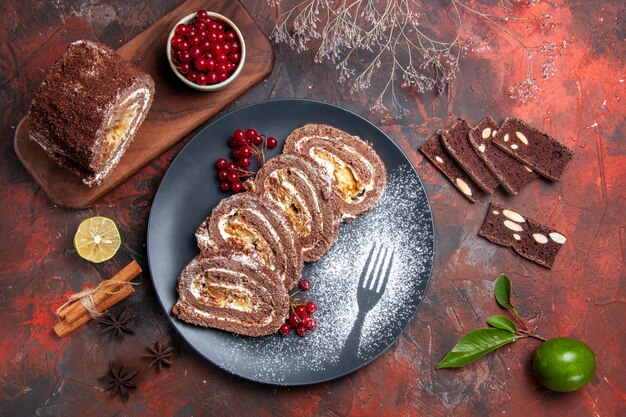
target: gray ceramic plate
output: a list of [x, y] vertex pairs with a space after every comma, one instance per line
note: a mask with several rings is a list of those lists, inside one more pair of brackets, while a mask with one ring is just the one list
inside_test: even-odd
[[[421, 181], [405, 155], [382, 131], [365, 119], [342, 108], [320, 102], [293, 99], [262, 102], [239, 109], [207, 125], [186, 145], [171, 164], [154, 198], [148, 226], [148, 260], [153, 283], [162, 306], [180, 335], [201, 355], [214, 364], [234, 374], [250, 380], [276, 385], [305, 385], [334, 379], [364, 366], [388, 349], [401, 334], [419, 307], [430, 278], [434, 253], [434, 233], [431, 209]], [[194, 234], [196, 228], [226, 194], [219, 191], [214, 162], [219, 156], [228, 156], [230, 151], [226, 143], [234, 129], [254, 127], [261, 133], [279, 138], [280, 147], [289, 132], [307, 123], [322, 123], [331, 125], [370, 141], [384, 162], [388, 173], [388, 184], [379, 204], [371, 211], [341, 226], [338, 241], [322, 259], [306, 265], [302, 274], [313, 282], [313, 288], [304, 295], [317, 303], [319, 309], [314, 315], [318, 322], [318, 329], [302, 338], [293, 333], [285, 337], [274, 335], [258, 338], [244, 337], [221, 331], [193, 326], [179, 320], [170, 313], [177, 298], [177, 276], [186, 264], [198, 254]], [[377, 281], [388, 278], [380, 292], [358, 289], [361, 275]], [[369, 253], [375, 255], [366, 269]], [[267, 156], [275, 156], [280, 149], [274, 149]], [[382, 253], [377, 263], [375, 254]]]

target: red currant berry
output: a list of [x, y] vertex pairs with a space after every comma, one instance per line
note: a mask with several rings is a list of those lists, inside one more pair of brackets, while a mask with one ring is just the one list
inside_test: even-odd
[[216, 67], [216, 71], [218, 75], [227, 73], [228, 71], [228, 67], [224, 64], [226, 63], [218, 63], [218, 64]]
[[234, 148], [231, 152], [231, 156], [236, 160], [238, 160], [242, 157], [241, 153], [241, 149], [240, 147], [236, 147], [238, 148]]
[[253, 140], [252, 138], [252, 143], [256, 146], [261, 145], [263, 141], [263, 138], [261, 136], [257, 135]]
[[228, 67], [228, 72], [231, 73], [235, 70], [236, 66], [236, 65], [229, 61], [226, 63]]
[[227, 73], [221, 73], [221, 75], [218, 71], [218, 81], [221, 82], [225, 81], [231, 76]]
[[187, 39], [188, 40], [192, 37], [196, 36], [198, 34], [196, 30], [193, 26], [189, 26], [188, 29], [188, 30], [185, 36]]
[[233, 162], [228, 162], [227, 165], [227, 170], [234, 171], [238, 170], [237, 169], [237, 164]]
[[218, 172], [218, 179], [221, 181], [227, 181], [228, 179], [229, 170], [228, 172], [227, 170], [222, 168]]
[[233, 52], [239, 52], [240, 50], [240, 46], [239, 42], [235, 41], [231, 43], [231, 48]]
[[271, 149], [275, 148], [278, 144], [278, 142], [276, 138], [272, 137], [268, 137], [266, 140], [266, 144], [269, 149]]
[[217, 39], [218, 37], [216, 32], [211, 32], [209, 31], [207, 38], [211, 43], [212, 44], [217, 43]]
[[234, 137], [241, 140], [245, 139], [246, 136], [244, 131], [241, 129], [235, 129], [233, 133], [233, 137]]
[[280, 327], [279, 332], [282, 336], [286, 336], [287, 335], [291, 332], [292, 328], [292, 327], [289, 323], [285, 323]]
[[184, 63], [190, 63], [192, 58], [189, 52], [187, 51], [180, 51], [179, 54], [179, 60]]
[[227, 168], [227, 165], [228, 161], [224, 158], [218, 158], [216, 161], [216, 168], [220, 170], [223, 170]]
[[216, 21], [212, 20], [210, 20], [209, 22], [208, 20], [208, 25], [207, 25], [209, 32], [217, 32], [219, 31], [219, 27]]
[[317, 321], [314, 319], [310, 317], [308, 317], [303, 320], [303, 324], [307, 330], [314, 331], [317, 327]]
[[187, 79], [192, 82], [195, 83], [196, 83], [198, 74], [196, 71], [190, 70], [187, 74]]
[[207, 67], [208, 71], [212, 71], [216, 68], [217, 64], [217, 62], [212, 58], [208, 58], [207, 61]]
[[226, 40], [231, 42], [237, 40], [237, 36], [235, 32], [228, 30], [230, 31], [226, 31], [225, 36], [226, 36]]
[[226, 40], [225, 37], [224, 33], [220, 32], [218, 32], [217, 35], [217, 41], [221, 43], [222, 43]]
[[182, 74], [186, 74], [190, 71], [191, 67], [189, 63], [181, 63], [178, 68], [179, 70]]
[[206, 59], [204, 57], [200, 56], [194, 60], [194, 66], [198, 71], [202, 72], [206, 72], [208, 68], [208, 63]]
[[306, 336], [307, 331], [304, 325], [300, 325], [296, 328], [296, 332], [298, 336], [302, 337]]
[[302, 291], [306, 291], [310, 290], [311, 286], [311, 281], [307, 279], [303, 279], [299, 282], [299, 286]]
[[216, 21], [217, 25], [218, 32], [222, 32], [222, 34], [225, 30], [225, 27], [223, 23], [218, 21], [217, 23]]
[[184, 39], [181, 38], [177, 45], [177, 49], [181, 51], [187, 51], [190, 47], [190, 45], [188, 41]]
[[234, 171], [227, 171], [228, 174], [227, 179], [228, 182], [233, 183], [238, 182], [239, 178], [238, 174]]
[[217, 84], [219, 81], [218, 75], [214, 72], [210, 72], [207, 74], [208, 82], [210, 85]]
[[229, 60], [233, 63], [235, 64], [239, 63], [241, 59], [241, 55], [237, 52], [231, 52], [229, 56]]
[[248, 157], [243, 157], [238, 161], [238, 165], [243, 168], [247, 168], [251, 163], [251, 159]]
[[188, 41], [190, 45], [196, 45], [200, 44], [201, 40], [202, 40], [199, 35], [195, 34], [197, 35], [192, 36], [188, 36]]
[[231, 185], [230, 184], [229, 182], [221, 182], [220, 185], [220, 189], [225, 192], [230, 190]]
[[302, 305], [300, 305], [295, 308], [295, 312], [299, 319], [300, 318], [302, 320], [307, 317], [308, 317], [308, 313], [306, 312], [306, 308]]
[[201, 9], [196, 12], [196, 18], [199, 19], [207, 20], [211, 18], [207, 12], [207, 11]]
[[289, 324], [290, 324], [295, 327], [300, 323], [300, 319], [293, 313], [290, 313], [289, 320]]
[[192, 46], [189, 50], [188, 52], [192, 58], [197, 58], [203, 55], [201, 48], [197, 46]]
[[232, 50], [231, 44], [228, 42], [224, 42], [222, 45], [222, 49], [225, 54], [229, 54]]
[[252, 153], [252, 149], [247, 145], [246, 145], [239, 148], [240, 152], [240, 157], [243, 158], [247, 158], [251, 157]]
[[187, 32], [189, 28], [187, 24], [182, 23], [177, 26], [175, 32], [177, 35], [184, 36]]
[[205, 52], [210, 50], [210, 48], [211, 44], [209, 40], [205, 39], [203, 39], [199, 45], [200, 49]]
[[235, 148], [239, 146], [239, 143], [234, 139], [236, 138], [230, 137], [227, 142], [230, 148]]
[[209, 34], [208, 31], [204, 30], [200, 30], [198, 33], [199, 37], [200, 35], [201, 40], [206, 40]]
[[181, 41], [184, 40], [181, 36], [175, 35], [174, 37], [173, 35], [171, 42], [172, 48], [179, 50], [178, 49], [180, 48], [178, 48]]
[[202, 73], [201, 73], [199, 74], [198, 74], [196, 82], [198, 83], [196, 84], [203, 86], [207, 84], [208, 82], [208, 80], [206, 74]]
[[311, 301], [312, 302], [308, 302], [305, 307], [308, 314], [312, 314], [317, 310], [317, 306], [316, 303]]
[[199, 20], [194, 21], [194, 26], [197, 30], [201, 31], [206, 29], [207, 25], [206, 21], [205, 21], [200, 18], [199, 19]]
[[231, 184], [231, 188], [233, 192], [237, 193], [242, 191], [243, 189], [243, 184], [240, 182], [234, 182]]
[[[217, 55], [223, 52], [223, 49], [221, 44], [217, 43], [212, 43], [210, 50], [212, 54]], [[216, 40], [213, 42], [217, 42], [217, 38]]]
[[258, 136], [258, 132], [254, 129], [253, 128], [249, 128], [246, 132], [246, 136], [247, 138], [252, 140]]
[[227, 62], [228, 61], [228, 57], [226, 53], [223, 52], [216, 55], [216, 61], [219, 63], [223, 62]]
[[237, 142], [239, 146], [247, 146], [246, 138], [242, 139], [235, 137], [235, 141]]

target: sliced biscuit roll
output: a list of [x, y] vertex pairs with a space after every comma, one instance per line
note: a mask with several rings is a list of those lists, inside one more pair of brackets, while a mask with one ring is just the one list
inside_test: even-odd
[[242, 253], [231, 250], [210, 250], [204, 252], [189, 263], [180, 274], [178, 285], [178, 300], [173, 308], [173, 312], [179, 319], [199, 326], [216, 328], [247, 336], [261, 336], [275, 333], [284, 322], [289, 313], [289, 296], [278, 274]]
[[330, 180], [327, 176], [323, 175], [314, 161], [305, 156], [292, 154], [283, 154], [269, 160], [258, 172], [252, 185], [252, 190], [275, 202], [287, 217], [301, 244], [304, 261], [313, 261], [318, 259], [327, 252], [337, 238], [341, 217], [334, 201]]
[[222, 200], [207, 219], [199, 226], [196, 232], [196, 236], [199, 248], [204, 251], [232, 246], [255, 258], [280, 276], [287, 290], [293, 288], [300, 278], [303, 264], [302, 252], [299, 240], [292, 228], [290, 221], [278, 206], [272, 201], [258, 194], [250, 193], [241, 193]]
[[85, 184], [91, 186], [100, 184], [118, 163], [128, 147], [147, 114], [154, 96], [154, 82], [149, 75], [124, 60], [107, 46], [91, 41], [78, 41], [71, 44], [63, 56], [53, 65], [36, 94], [29, 112], [29, 136], [45, 150], [51, 158], [80, 177]]
[[344, 219], [348, 220], [372, 208], [380, 200], [386, 184], [386, 169], [381, 159], [370, 144], [339, 129], [327, 125], [315, 124], [308, 124], [291, 132], [286, 140], [283, 152], [302, 154], [309, 156], [317, 162], [331, 178], [339, 209]]

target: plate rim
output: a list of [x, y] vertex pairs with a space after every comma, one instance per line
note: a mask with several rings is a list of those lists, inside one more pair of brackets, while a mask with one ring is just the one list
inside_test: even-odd
[[[423, 302], [431, 282], [433, 273], [436, 250], [436, 227], [431, 202], [423, 182], [416, 168], [401, 147], [393, 140], [379, 127], [362, 116], [346, 108], [333, 104], [311, 99], [287, 98], [271, 99], [254, 102], [228, 112], [215, 119], [210, 121], [197, 130], [189, 140], [173, 158], [160, 181], [151, 203], [146, 235], [146, 249], [149, 275], [160, 306], [167, 318], [179, 337], [183, 339], [189, 347], [205, 360], [220, 370], [248, 381], [270, 386], [292, 387], [313, 385], [338, 379], [354, 372], [368, 365], [373, 362], [390, 349], [392, 345], [398, 341], [409, 325], [413, 321]], [[430, 259], [430, 268], [423, 294], [414, 311], [403, 326], [402, 332], [381, 350], [366, 361], [342, 373], [308, 382], [291, 382], [283, 383], [252, 378], [221, 366], [209, 358], [197, 348], [182, 334], [170, 312], [163, 303], [152, 272], [152, 264], [150, 252], [150, 236], [154, 219], [153, 214], [153, 206], [162, 190], [161, 185], [171, 167], [180, 156], [204, 131], [225, 118], [237, 112], [253, 107], [278, 102], [305, 102], [330, 107], [340, 111], [346, 112], [372, 126], [388, 139], [391, 144], [398, 150], [405, 159], [419, 182], [426, 197], [426, 202], [430, 216], [430, 230], [432, 234], [432, 251]]]

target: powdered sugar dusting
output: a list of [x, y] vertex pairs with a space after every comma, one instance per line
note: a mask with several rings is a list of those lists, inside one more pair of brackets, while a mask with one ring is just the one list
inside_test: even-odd
[[[314, 315], [318, 322], [318, 329], [301, 338], [292, 333], [286, 337], [275, 335], [262, 338], [250, 338], [224, 333], [222, 340], [234, 353], [216, 364], [226, 369], [246, 369], [245, 377], [259, 381], [277, 384], [289, 384], [337, 376], [350, 371], [380, 354], [398, 337], [415, 312], [423, 297], [432, 267], [434, 244], [432, 221], [425, 192], [412, 168], [406, 164], [394, 168], [389, 174], [386, 190], [377, 206], [369, 212], [341, 226], [338, 240], [328, 253], [318, 261], [305, 265], [303, 276], [313, 281], [313, 288], [305, 295], [317, 303], [319, 309]], [[377, 248], [387, 248], [389, 253], [393, 250], [394, 256], [386, 288], [380, 300], [369, 312], [360, 314], [357, 299], [358, 280], [373, 245]]]

